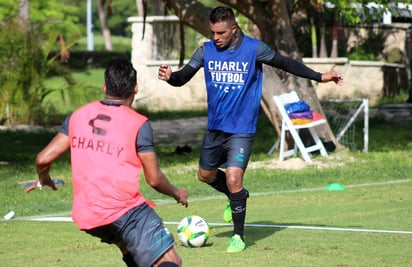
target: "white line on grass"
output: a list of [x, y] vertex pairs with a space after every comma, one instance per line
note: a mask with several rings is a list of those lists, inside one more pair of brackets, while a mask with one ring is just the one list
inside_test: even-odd
[[[412, 234], [412, 231], [402, 230], [387, 230], [369, 229], [355, 228], [333, 227], [312, 226], [308, 225], [307, 226], [291, 225], [262, 224], [261, 224], [245, 224], [246, 227], [278, 228], [293, 229], [316, 230], [336, 231], [357, 232], [385, 233], [404, 234]], [[40, 217], [25, 217], [17, 218], [17, 220], [41, 221], [60, 222], [73, 222], [70, 217], [55, 216], [61, 214], [56, 214], [52, 215]], [[326, 190], [323, 186], [322, 188], [305, 188], [293, 190], [282, 190], [278, 191], [266, 192], [251, 193], [252, 197], [254, 195], [259, 196], [264, 195], [279, 194], [288, 193], [311, 192]], [[385, 185], [405, 183], [412, 182], [412, 179], [403, 179], [401, 180], [393, 180], [389, 181], [372, 183], [368, 183], [353, 185], [345, 185], [346, 188], [356, 188]], [[225, 197], [219, 196], [209, 196], [211, 197], [197, 198], [191, 199], [191, 201], [202, 201], [212, 199], [219, 199]], [[175, 201], [165, 200], [155, 200], [156, 204], [160, 204], [175, 203]], [[208, 223], [212, 226], [232, 226], [232, 224], [226, 223]], [[166, 224], [176, 225], [180, 222], [163, 222]]]
[[[251, 193], [251, 195], [255, 195], [259, 196], [264, 195], [278, 194], [289, 193], [312, 192], [319, 191], [324, 191], [326, 187], [321, 187], [323, 188], [304, 188], [300, 189], [284, 190], [268, 192], [265, 192]], [[358, 188], [374, 186], [386, 185], [395, 184], [407, 183], [412, 182], [412, 179], [405, 179], [401, 180], [394, 180], [382, 182], [369, 183], [350, 185], [344, 185], [345, 188]]]
[[[312, 192], [321, 191], [325, 191], [325, 186], [320, 188], [304, 188], [298, 189], [284, 190], [265, 192], [250, 192], [250, 196], [258, 196], [278, 194], [293, 193]], [[395, 184], [399, 184], [412, 182], [412, 179], [403, 179], [401, 180], [394, 180], [381, 182], [369, 183], [350, 185], [344, 185], [345, 188], [358, 188], [376, 186]], [[210, 200], [213, 199], [226, 199], [226, 196], [222, 195], [212, 195], [212, 196], [197, 198], [190, 198], [190, 202]], [[165, 199], [160, 199], [158, 200], [152, 200], [157, 204], [168, 204], [175, 203], [175, 200]]]
[[[336, 231], [359, 232], [364, 232], [385, 233], [408, 234], [412, 234], [412, 231], [396, 230], [382, 230], [374, 229], [352, 228], [334, 227], [312, 226], [308, 225], [304, 226], [296, 225], [287, 225], [265, 224], [245, 224], [246, 227], [269, 228], [278, 228], [293, 229], [316, 230]], [[214, 226], [232, 226], [232, 224], [226, 223], [208, 223], [209, 225]], [[166, 224], [178, 224], [178, 222], [163, 222]]]
[[[267, 228], [276, 228], [293, 229], [314, 230], [335, 231], [358, 232], [381, 233], [404, 234], [412, 234], [412, 231], [398, 230], [387, 230], [371, 229], [355, 228], [333, 227], [314, 226], [308, 225], [304, 226], [296, 225], [288, 225], [266, 224], [245, 224], [246, 227]], [[26, 220], [37, 221], [60, 222], [73, 222], [70, 217], [43, 217], [41, 218], [32, 218]], [[207, 223], [211, 226], [232, 226], [232, 223], [211, 223]], [[180, 222], [169, 222], [165, 221], [164, 224], [169, 225], [178, 225]]]

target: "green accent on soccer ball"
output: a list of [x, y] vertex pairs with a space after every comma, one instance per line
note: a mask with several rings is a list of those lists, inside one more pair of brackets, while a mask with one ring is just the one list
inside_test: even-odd
[[[192, 233], [189, 239], [189, 240], [194, 239], [203, 235], [207, 236], [206, 235], [206, 233], [204, 232], [199, 232], [195, 233]], [[204, 238], [207, 239], [207, 238], [208, 237]]]

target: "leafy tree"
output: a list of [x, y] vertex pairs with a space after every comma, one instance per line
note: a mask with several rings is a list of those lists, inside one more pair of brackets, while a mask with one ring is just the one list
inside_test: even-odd
[[[58, 36], [61, 35], [59, 27], [51, 27], [45, 32], [44, 24], [40, 24], [34, 23], [25, 15], [20, 17], [16, 16], [10, 16], [0, 24], [0, 44], [2, 48], [0, 51], [0, 63], [3, 67], [0, 73], [0, 123], [14, 124], [19, 123], [37, 123], [42, 120], [42, 115], [46, 112], [41, 105], [44, 99], [52, 90], [46, 87], [45, 79], [53, 75], [57, 75], [65, 78], [70, 85], [72, 81], [70, 74], [56, 61], [57, 55], [53, 58], [49, 58], [50, 53], [52, 48], [55, 44]], [[26, 9], [18, 14], [30, 14], [30, 19], [33, 12], [27, 12], [26, 5], [20, 5], [21, 9]]]
[[[34, 1], [28, 1], [30, 4], [29, 12], [30, 16], [30, 22], [37, 25], [39, 32], [43, 34], [48, 32], [57, 30], [66, 38], [79, 38], [83, 30], [81, 25], [79, 25], [79, 16], [78, 18], [79, 9], [76, 5], [68, 4], [65, 0], [63, 5], [60, 0], [38, 0]], [[5, 21], [9, 18], [14, 16], [19, 13], [19, 1], [13, 0], [2, 0], [0, 3], [0, 21]]]
[[[107, 21], [108, 17], [111, 16], [112, 12], [112, 2], [110, 1], [106, 2], [105, 0], [97, 0], [96, 3], [100, 22], [101, 26], [102, 34], [105, 41], [105, 47], [107, 51], [112, 51], [113, 49], [111, 39], [111, 32], [108, 26]], [[106, 11], [107, 8], [107, 13]]]
[[[318, 54], [317, 47], [320, 43], [320, 57], [327, 57], [327, 52], [325, 38], [326, 28], [332, 28], [332, 46], [331, 57], [336, 57], [338, 48], [337, 37], [338, 28], [342, 25], [351, 27], [362, 26], [373, 23], [378, 23], [382, 21], [385, 12], [394, 11], [393, 17], [396, 19], [397, 14], [395, 8], [406, 3], [411, 3], [411, 0], [395, 1], [382, 0], [374, 1], [358, 1], [336, 0], [324, 1], [326, 0], [314, 0], [306, 1], [292, 0], [294, 10], [303, 13], [307, 21], [307, 28], [310, 29], [312, 36], [312, 56], [316, 58]], [[317, 37], [318, 33], [320, 33], [320, 42]]]
[[[326, 7], [326, 1], [320, 0], [313, 0], [306, 2], [301, 1], [297, 0], [293, 0], [293, 2], [291, 5], [291, 9], [292, 15], [295, 14], [296, 20], [300, 21], [304, 20], [303, 25], [299, 25], [310, 33], [312, 49], [312, 57], [327, 57], [327, 49], [325, 40], [326, 38], [326, 28], [328, 24], [332, 24], [336, 27], [338, 24], [334, 24], [333, 10]], [[336, 58], [337, 54], [337, 43], [334, 43], [335, 47], [331, 48], [334, 50], [333, 54]], [[320, 44], [320, 48], [318, 52], [318, 42]], [[318, 32], [320, 36], [320, 42], [318, 39]], [[336, 38], [333, 40], [337, 40], [337, 35]]]

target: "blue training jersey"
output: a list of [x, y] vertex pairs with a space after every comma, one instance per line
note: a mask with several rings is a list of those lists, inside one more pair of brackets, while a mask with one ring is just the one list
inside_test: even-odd
[[262, 92], [262, 64], [257, 62], [256, 58], [259, 41], [244, 35], [242, 45], [237, 50], [221, 50], [211, 41], [204, 43], [204, 69], [207, 93], [208, 109], [208, 130], [220, 130], [227, 133], [244, 134], [252, 134], [256, 132], [256, 127]]

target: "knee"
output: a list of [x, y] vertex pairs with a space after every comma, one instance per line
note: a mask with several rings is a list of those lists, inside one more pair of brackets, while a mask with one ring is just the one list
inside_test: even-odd
[[158, 263], [154, 265], [156, 266], [161, 267], [181, 267], [182, 265], [182, 260], [180, 256], [173, 250], [173, 255], [165, 255], [163, 259], [157, 262]]
[[230, 192], [238, 192], [242, 190], [243, 188], [243, 182], [241, 178], [231, 176], [227, 176], [227, 184]]
[[214, 171], [208, 171], [203, 169], [199, 169], [198, 172], [198, 180], [205, 183], [209, 183], [213, 181], [216, 177], [216, 172]]

